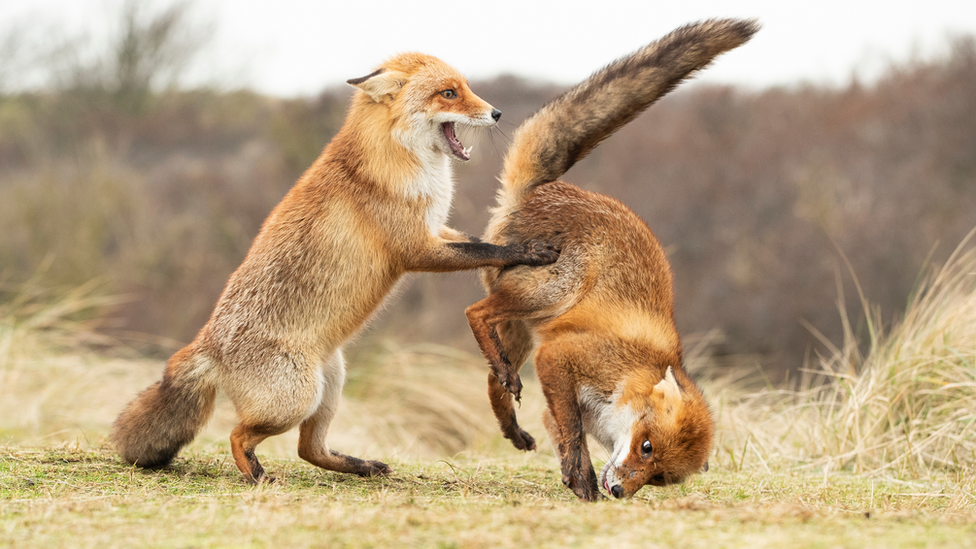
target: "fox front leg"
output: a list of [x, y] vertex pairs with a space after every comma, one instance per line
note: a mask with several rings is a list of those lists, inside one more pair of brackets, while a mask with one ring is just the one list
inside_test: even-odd
[[566, 354], [560, 352], [556, 346], [543, 345], [536, 357], [536, 370], [548, 404], [543, 420], [560, 461], [563, 484], [571, 490], [582, 500], [591, 502], [606, 498], [599, 490], [597, 478], [591, 462], [583, 426], [582, 413], [577, 396], [577, 384], [571, 379], [567, 379], [565, 374], [569, 369], [565, 362], [567, 358]]

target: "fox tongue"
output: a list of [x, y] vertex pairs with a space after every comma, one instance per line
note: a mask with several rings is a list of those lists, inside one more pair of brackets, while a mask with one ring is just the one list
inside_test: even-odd
[[442, 130], [454, 155], [462, 160], [469, 160], [470, 158], [469, 152], [466, 150], [456, 136], [454, 122], [446, 122], [442, 124]]

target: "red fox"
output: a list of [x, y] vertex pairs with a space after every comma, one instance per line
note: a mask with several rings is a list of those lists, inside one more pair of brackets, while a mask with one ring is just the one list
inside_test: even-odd
[[191, 343], [170, 358], [161, 380], [140, 393], [116, 418], [111, 436], [120, 455], [130, 463], [149, 468], [166, 466], [212, 415], [216, 390], [222, 389], [235, 406], [239, 422], [230, 435], [234, 461], [248, 482], [270, 481], [254, 452], [260, 441], [300, 425], [298, 456], [324, 469], [367, 476], [391, 473], [387, 464], [347, 456], [329, 448], [325, 437], [338, 405], [345, 374], [342, 346], [365, 324], [404, 273], [414, 271], [443, 272], [494, 266], [551, 264], [558, 257], [554, 249], [536, 240], [498, 246], [478, 241], [445, 226], [453, 196], [452, 160], [467, 161], [470, 150], [458, 140], [456, 126], [492, 126], [502, 113], [474, 94], [459, 72], [434, 57], [412, 53], [393, 57], [368, 76], [347, 81], [357, 89], [343, 127], [267, 218], [241, 266], [231, 276], [208, 322]]
[[704, 396], [682, 367], [682, 346], [674, 321], [672, 274], [664, 251], [646, 224], [625, 205], [607, 196], [583, 190], [557, 179], [602, 141], [719, 54], [745, 43], [759, 29], [755, 21], [711, 20], [678, 29], [629, 56], [616, 61], [543, 107], [518, 128], [505, 160], [498, 203], [483, 239], [501, 246], [533, 239], [545, 240], [559, 250], [559, 260], [546, 267], [485, 268], [481, 275], [489, 296], [465, 309], [473, 334], [492, 367], [487, 380], [490, 403], [505, 436], [520, 450], [536, 449], [533, 437], [519, 427], [512, 401], [520, 398], [521, 384], [517, 371], [536, 346], [535, 369], [548, 404], [543, 420], [561, 464], [562, 482], [584, 501], [602, 498], [587, 447], [586, 434], [592, 435], [611, 455], [599, 476], [599, 483], [616, 498], [629, 498], [645, 484], [660, 486], [681, 482], [688, 475], [706, 468], [715, 425]]

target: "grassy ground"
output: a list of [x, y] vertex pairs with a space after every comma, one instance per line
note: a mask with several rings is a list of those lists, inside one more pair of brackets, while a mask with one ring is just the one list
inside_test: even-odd
[[[388, 478], [366, 479], [320, 471], [295, 457], [295, 432], [272, 438], [258, 448], [263, 462], [280, 480], [271, 486], [250, 487], [243, 481], [230, 456], [227, 437], [235, 419], [230, 404], [222, 400], [210, 425], [169, 469], [149, 472], [127, 466], [104, 443], [110, 421], [128, 398], [159, 375], [160, 362], [77, 353], [69, 356], [39, 355], [8, 363], [0, 382], [0, 546], [21, 547], [565, 547], [959, 547], [976, 545], [976, 476], [964, 470], [936, 470], [924, 476], [857, 474], [775, 457], [767, 440], [753, 435], [767, 424], [747, 417], [746, 410], [758, 414], [754, 400], [734, 406], [729, 387], [707, 386], [719, 416], [718, 448], [709, 471], [679, 487], [642, 489], [633, 500], [582, 504], [560, 483], [558, 465], [541, 427], [542, 392], [533, 378], [527, 377], [521, 414], [525, 427], [540, 439], [539, 452], [520, 454], [498, 435], [483, 391], [484, 373], [477, 358], [424, 348], [384, 350], [358, 357], [329, 441], [337, 448], [359, 456], [386, 460], [397, 472]], [[606, 456], [595, 449], [597, 468]]]
[[[364, 349], [352, 356], [344, 399], [329, 434], [330, 445], [340, 451], [390, 463], [397, 471], [387, 478], [363, 479], [318, 470], [295, 458], [296, 433], [271, 438], [257, 448], [263, 462], [279, 482], [257, 487], [246, 485], [230, 458], [227, 437], [235, 422], [232, 406], [221, 400], [211, 424], [167, 470], [147, 472], [124, 465], [104, 441], [112, 420], [126, 402], [160, 375], [163, 363], [105, 349], [86, 329], [84, 312], [101, 302], [82, 288], [54, 301], [29, 290], [0, 303], [0, 546], [21, 547], [546, 547], [975, 547], [976, 538], [976, 248], [929, 276], [912, 300], [904, 321], [883, 333], [873, 325], [866, 345], [853, 332], [796, 387], [748, 389], [748, 381], [729, 379], [744, 368], [708, 371], [692, 344], [685, 359], [699, 376], [718, 420], [711, 471], [675, 488], [644, 487], [633, 500], [581, 504], [559, 482], [559, 469], [539, 420], [544, 403], [537, 380], [526, 370], [520, 423], [540, 441], [539, 452], [521, 454], [499, 435], [484, 393], [486, 369], [481, 358], [438, 347]], [[598, 468], [606, 455], [592, 443]]]
[[633, 500], [582, 504], [560, 485], [555, 464], [546, 456], [462, 457], [433, 461], [393, 462], [397, 472], [388, 478], [364, 479], [319, 471], [296, 460], [266, 460], [281, 482], [256, 488], [245, 485], [226, 453], [193, 453], [182, 457], [167, 471], [147, 472], [126, 467], [107, 449], [5, 449], [0, 451], [0, 542], [10, 547], [339, 547], [629, 547], [962, 547], [976, 544], [976, 485], [972, 476], [915, 483], [875, 480], [849, 474], [813, 475], [779, 472], [713, 470], [679, 487], [641, 491]]

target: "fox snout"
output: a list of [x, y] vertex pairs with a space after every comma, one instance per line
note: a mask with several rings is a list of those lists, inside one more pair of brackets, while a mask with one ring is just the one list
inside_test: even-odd
[[472, 109], [466, 113], [454, 113], [449, 111], [440, 113], [434, 116], [434, 119], [443, 118], [471, 126], [492, 126], [498, 122], [503, 112], [482, 100], [482, 108]]
[[473, 99], [478, 99], [484, 106], [484, 110], [470, 114], [459, 114], [448, 111], [439, 112], [431, 119], [440, 126], [443, 138], [439, 146], [444, 153], [462, 161], [470, 160], [470, 147], [465, 147], [458, 137], [456, 130], [456, 123], [472, 126], [491, 126], [497, 123], [502, 114], [500, 110], [472, 95]]
[[604, 488], [616, 499], [630, 498], [645, 485], [661, 487], [673, 484], [680, 484], [684, 482], [684, 477], [669, 474], [665, 472], [659, 472], [652, 474], [643, 469], [631, 469], [624, 464], [605, 475]]

